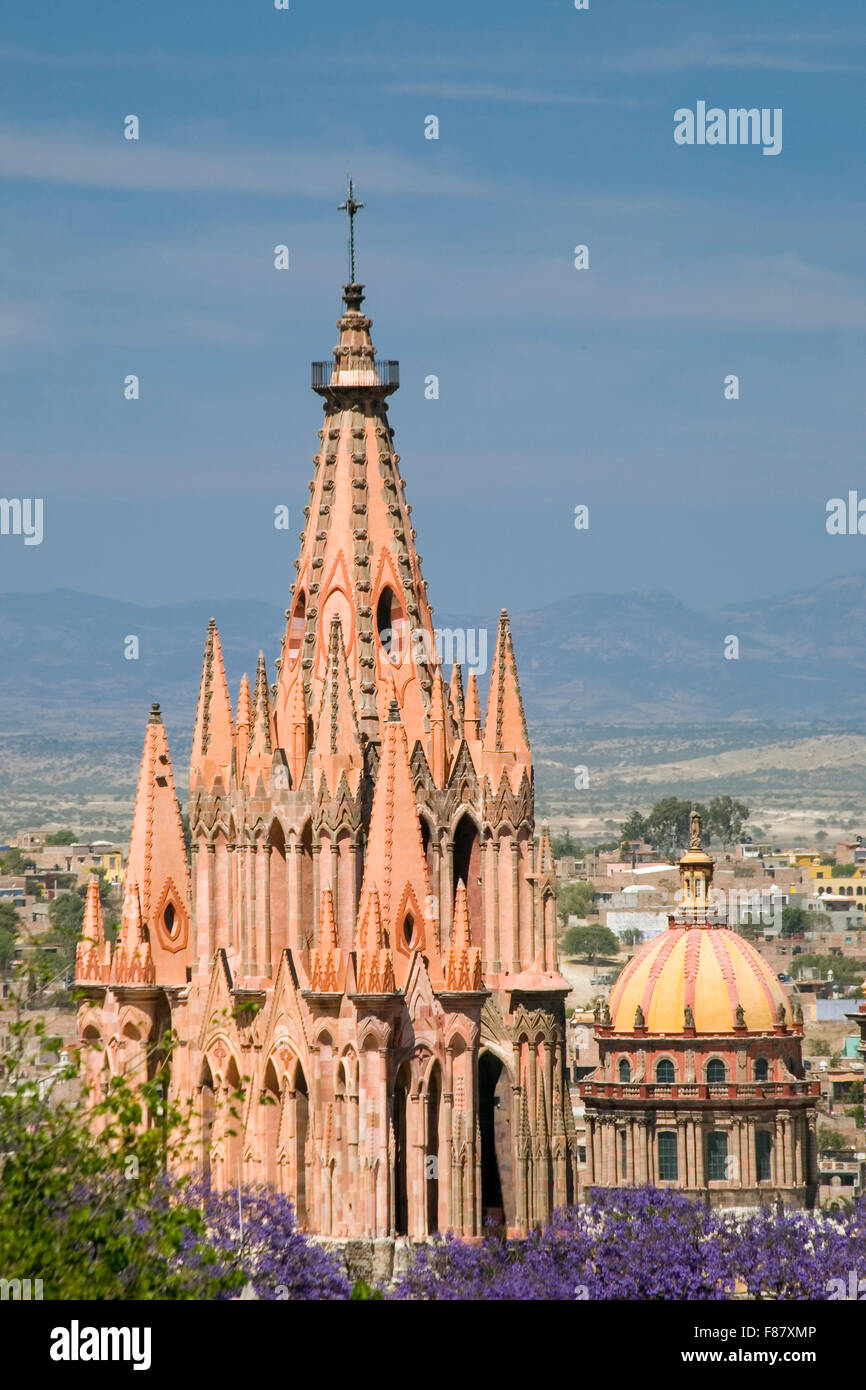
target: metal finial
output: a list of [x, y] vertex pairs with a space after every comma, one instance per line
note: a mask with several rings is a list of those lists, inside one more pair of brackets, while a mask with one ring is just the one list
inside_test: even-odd
[[349, 223], [350, 255], [350, 283], [355, 284], [355, 255], [354, 232], [354, 218], [357, 212], [366, 205], [361, 202], [357, 202], [353, 195], [353, 179], [349, 176], [347, 201], [339, 206], [338, 210], [347, 212]]

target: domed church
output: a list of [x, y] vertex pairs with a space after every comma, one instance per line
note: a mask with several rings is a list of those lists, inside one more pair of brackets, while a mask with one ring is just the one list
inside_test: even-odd
[[712, 889], [713, 860], [702, 848], [700, 815], [691, 813], [689, 849], [680, 861], [681, 901], [666, 930], [645, 944], [623, 970], [607, 1003], [596, 1008], [595, 1025], [600, 1065], [579, 1087], [586, 1115], [586, 1164], [581, 1174], [583, 1188], [656, 1185], [676, 1188], [718, 1207], [752, 1207], [778, 1200], [791, 1207], [811, 1207], [817, 1188], [816, 1104], [820, 1085], [807, 1079], [802, 1062], [803, 1019], [799, 1004], [792, 1006], [775, 975], [756, 948], [726, 925]]

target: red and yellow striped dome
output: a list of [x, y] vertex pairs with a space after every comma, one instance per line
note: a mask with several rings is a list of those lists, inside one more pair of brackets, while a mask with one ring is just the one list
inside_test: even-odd
[[638, 1006], [642, 1009], [648, 1031], [657, 1034], [683, 1034], [686, 1005], [691, 1007], [697, 1032], [730, 1032], [735, 1028], [737, 1005], [743, 1008], [746, 1028], [751, 1032], [769, 1032], [776, 1025], [778, 1007], [784, 1005], [787, 1025], [791, 1023], [791, 1008], [786, 995], [772, 970], [754, 946], [728, 928], [715, 925], [678, 925], [669, 927], [639, 950], [622, 972], [610, 995], [609, 1006], [614, 1030], [632, 1032]]

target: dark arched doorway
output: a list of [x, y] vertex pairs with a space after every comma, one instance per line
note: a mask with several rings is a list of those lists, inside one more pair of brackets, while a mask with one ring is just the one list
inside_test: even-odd
[[478, 829], [470, 816], [463, 814], [454, 832], [453, 865], [453, 891], [456, 898], [457, 886], [461, 881], [465, 884], [473, 944], [480, 944], [482, 919], [481, 872], [481, 853]]
[[302, 1069], [299, 1064], [296, 1073], [294, 1102], [295, 1108], [295, 1177], [294, 1188], [295, 1212], [298, 1225], [301, 1229], [306, 1229], [307, 1217], [306, 1172], [306, 1153], [309, 1117], [309, 1104], [308, 1089]]
[[394, 1215], [396, 1235], [408, 1235], [409, 1214], [408, 1209], [407, 1136], [407, 1105], [410, 1082], [408, 1066], [404, 1063], [399, 1072], [395, 1084], [393, 1100], [393, 1122], [395, 1146], [394, 1177]]
[[441, 1092], [439, 1067], [437, 1063], [431, 1070], [427, 1087], [425, 1152], [425, 1178], [427, 1234], [433, 1234], [439, 1231], [439, 1196], [440, 1192], [439, 1157], [439, 1109]]
[[203, 1175], [209, 1178], [211, 1171], [211, 1147], [215, 1108], [214, 1083], [209, 1065], [205, 1061], [200, 1089], [199, 1127], [200, 1143], [200, 1164]]
[[479, 1059], [479, 1112], [481, 1146], [482, 1222], [501, 1228], [514, 1225], [511, 1095], [508, 1073], [502, 1062], [491, 1052], [483, 1052]]

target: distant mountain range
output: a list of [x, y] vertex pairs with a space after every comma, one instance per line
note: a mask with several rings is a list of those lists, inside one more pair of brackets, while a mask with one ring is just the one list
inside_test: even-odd
[[[660, 725], [755, 721], [788, 724], [842, 725], [866, 721], [866, 574], [855, 574], [802, 592], [707, 613], [693, 610], [667, 593], [585, 594], [511, 617], [523, 694], [530, 723]], [[0, 732], [61, 738], [70, 733], [139, 739], [151, 700], [161, 701], [170, 732], [187, 739], [192, 730], [206, 621], [217, 617], [234, 701], [242, 672], [253, 675], [258, 649], [264, 649], [272, 677], [285, 623], [282, 609], [257, 601], [216, 601], [149, 607], [59, 589], [45, 594], [7, 594], [0, 599]], [[434, 617], [444, 629], [487, 629], [488, 661], [492, 659], [497, 619], [441, 614]], [[139, 640], [139, 660], [124, 659], [124, 642], [133, 635]], [[739, 659], [725, 659], [725, 645], [737, 638]]]

